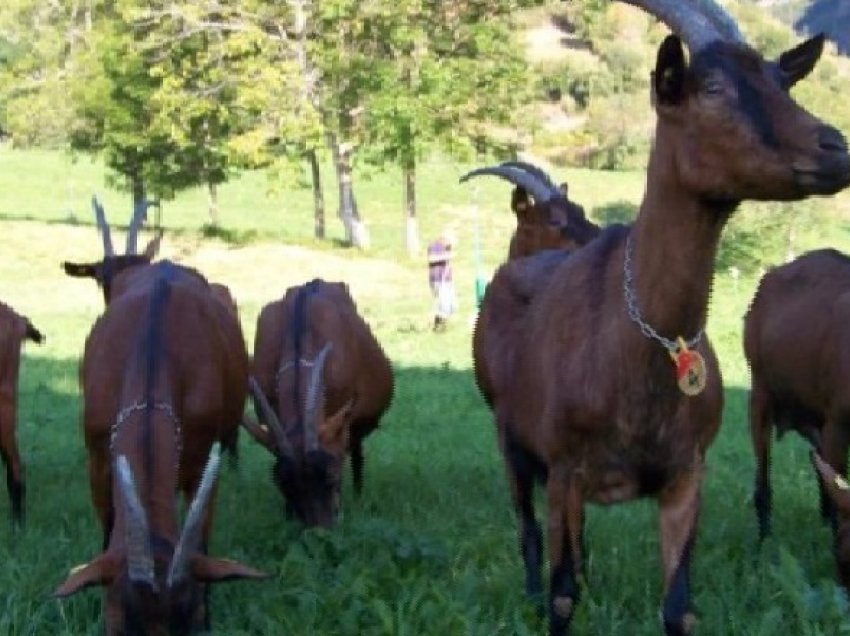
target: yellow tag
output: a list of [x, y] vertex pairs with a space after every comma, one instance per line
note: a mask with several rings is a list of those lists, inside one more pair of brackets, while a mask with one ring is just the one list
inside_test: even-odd
[[850, 490], [850, 485], [845, 478], [840, 475], [836, 474], [834, 480], [835, 485], [842, 490]]

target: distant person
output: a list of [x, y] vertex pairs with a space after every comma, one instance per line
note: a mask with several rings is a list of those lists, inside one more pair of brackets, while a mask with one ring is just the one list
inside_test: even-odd
[[428, 259], [429, 283], [434, 303], [434, 316], [433, 327], [434, 331], [440, 331], [445, 328], [449, 317], [456, 311], [457, 304], [454, 286], [451, 260], [453, 256], [452, 251], [457, 242], [456, 234], [453, 229], [446, 229], [436, 240], [429, 244], [427, 251]]

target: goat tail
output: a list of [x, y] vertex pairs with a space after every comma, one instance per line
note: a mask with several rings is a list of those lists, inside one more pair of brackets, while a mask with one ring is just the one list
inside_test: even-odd
[[26, 326], [25, 337], [28, 339], [40, 344], [45, 340], [45, 336], [27, 319], [26, 322]]

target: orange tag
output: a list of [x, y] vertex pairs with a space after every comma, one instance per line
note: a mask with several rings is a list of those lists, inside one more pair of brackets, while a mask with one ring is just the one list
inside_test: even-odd
[[706, 367], [703, 357], [695, 350], [690, 350], [682, 337], [677, 338], [678, 350], [670, 353], [676, 367], [676, 375], [678, 386], [683, 393], [689, 396], [695, 396], [702, 392], [706, 383]]

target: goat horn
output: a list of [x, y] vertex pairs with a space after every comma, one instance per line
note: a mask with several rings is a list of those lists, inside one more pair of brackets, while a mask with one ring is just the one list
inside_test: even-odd
[[119, 488], [122, 494], [125, 512], [125, 529], [126, 535], [128, 575], [131, 581], [145, 583], [156, 589], [154, 564], [149, 541], [149, 534], [147, 517], [140, 501], [135, 485], [132, 470], [126, 456], [120, 455], [116, 461]]
[[198, 487], [188, 511], [178, 543], [175, 548], [167, 579], [167, 584], [170, 589], [177, 583], [186, 579], [189, 574], [189, 561], [193, 554], [198, 551], [200, 544], [200, 536], [204, 512], [214, 487], [220, 461], [220, 442], [215, 442], [212, 447]]
[[127, 233], [125, 254], [129, 255], [133, 255], [137, 253], [137, 238], [139, 229], [146, 215], [148, 205], [147, 201], [142, 201], [134, 204], [134, 207]]
[[697, 0], [696, 4], [699, 11], [706, 15], [713, 23], [716, 29], [729, 41], [744, 43], [745, 40], [734, 18], [720, 5], [713, 0]]
[[549, 175], [541, 168], [531, 163], [519, 160], [504, 162], [500, 165], [505, 166], [518, 168], [536, 176], [548, 187], [555, 193], [560, 193], [560, 188], [554, 183]]
[[272, 438], [279, 455], [294, 458], [294, 452], [284, 432], [277, 415], [270, 405], [256, 379], [252, 375], [249, 379], [249, 386], [257, 416], [269, 429], [272, 433]]
[[501, 177], [514, 184], [522, 187], [530, 193], [538, 203], [543, 203], [552, 198], [553, 194], [552, 190], [536, 176], [516, 167], [502, 165], [479, 168], [471, 171], [462, 176], [459, 181], [464, 182], [473, 177], [484, 175], [491, 175]]
[[732, 19], [712, 0], [700, 0], [685, 2], [681, 0], [619, 0], [644, 10], [660, 20], [685, 41], [692, 52], [702, 49], [712, 41], [729, 39], [730, 34], [726, 32]]
[[314, 359], [312, 372], [305, 399], [304, 419], [305, 431], [305, 451], [318, 450], [318, 420], [323, 405], [324, 381], [323, 371], [327, 357], [333, 347], [332, 343], [328, 342]]
[[106, 219], [105, 213], [103, 208], [96, 196], [92, 196], [92, 204], [94, 211], [98, 228], [100, 231], [103, 243], [105, 257], [110, 257], [114, 256], [114, 250], [112, 242], [110, 229]]

